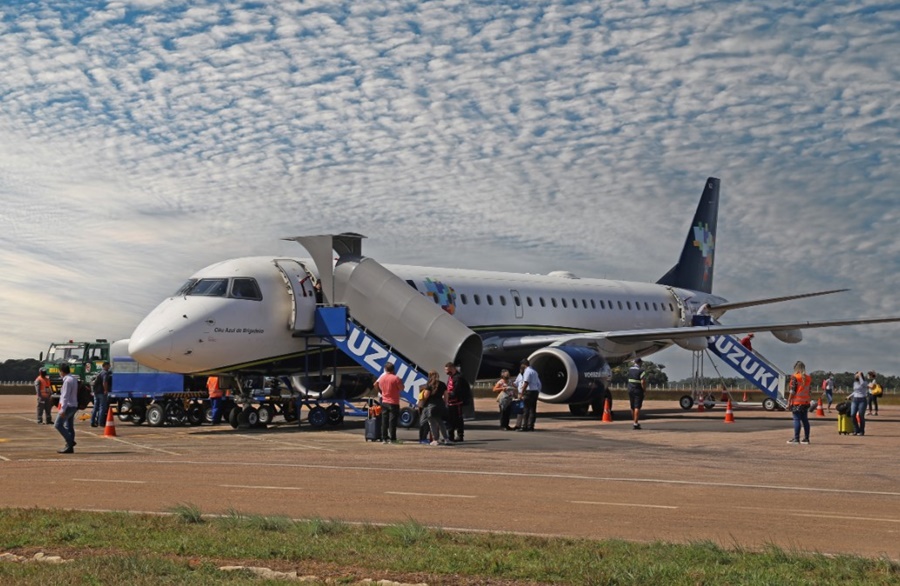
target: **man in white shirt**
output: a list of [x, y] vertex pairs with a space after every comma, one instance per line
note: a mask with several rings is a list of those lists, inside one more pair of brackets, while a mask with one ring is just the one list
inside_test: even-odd
[[59, 402], [59, 410], [55, 424], [55, 428], [63, 437], [66, 442], [66, 446], [57, 452], [62, 454], [74, 454], [75, 439], [74, 416], [78, 409], [78, 380], [70, 372], [69, 364], [59, 364], [59, 372], [63, 376]]
[[541, 390], [541, 383], [536, 370], [531, 367], [529, 361], [526, 359], [521, 362], [521, 380], [522, 384], [519, 389], [522, 394], [524, 401], [524, 413], [522, 426], [518, 431], [534, 431], [538, 398]]

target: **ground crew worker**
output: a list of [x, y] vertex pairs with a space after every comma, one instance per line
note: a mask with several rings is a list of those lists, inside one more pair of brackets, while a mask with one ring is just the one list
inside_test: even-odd
[[43, 423], [49, 424], [53, 423], [51, 414], [52, 406], [52, 401], [51, 397], [52, 393], [51, 383], [45, 368], [40, 368], [38, 377], [34, 380], [34, 384], [37, 400], [37, 423], [41, 425], [43, 413]]
[[[790, 380], [790, 392], [788, 403], [792, 411], [794, 427], [794, 437], [786, 443], [793, 444], [809, 444], [810, 427], [808, 416], [811, 398], [811, 389], [812, 379], [806, 372], [805, 364], [801, 361], [797, 361], [794, 366], [794, 372]], [[804, 437], [800, 440], [800, 431], [802, 425]]]
[[222, 390], [219, 386], [219, 377], [213, 376], [208, 378], [207, 383], [207, 387], [211, 410], [211, 420], [212, 425], [217, 425], [221, 423], [221, 407], [224, 394]]
[[641, 426], [639, 422], [640, 414], [640, 410], [644, 399], [646, 387], [646, 375], [643, 369], [641, 358], [636, 358], [633, 363], [628, 372], [628, 394], [633, 416], [633, 429], [640, 430]]

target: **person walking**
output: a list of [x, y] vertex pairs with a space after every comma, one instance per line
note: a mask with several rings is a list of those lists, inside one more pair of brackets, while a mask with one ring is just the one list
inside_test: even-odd
[[375, 382], [381, 395], [382, 417], [382, 440], [384, 444], [397, 443], [397, 425], [400, 409], [400, 396], [403, 389], [403, 381], [394, 374], [395, 367], [393, 363], [389, 362], [384, 365], [384, 371]]
[[522, 426], [518, 431], [534, 431], [536, 416], [537, 403], [542, 386], [539, 376], [536, 370], [531, 367], [528, 359], [523, 359], [520, 366], [521, 372], [520, 391], [524, 400], [524, 409]]
[[827, 401], [828, 412], [831, 413], [832, 409], [834, 389], [834, 380], [833, 373], [828, 373], [826, 378], [823, 382], [824, 397]]
[[103, 362], [101, 371], [97, 375], [92, 383], [93, 405], [91, 416], [91, 427], [96, 427], [105, 425], [107, 417], [109, 393], [111, 389], [111, 383], [110, 362]]
[[50, 379], [47, 375], [46, 369], [41, 368], [37, 377], [34, 381], [34, 387], [36, 392], [37, 404], [37, 423], [40, 424], [44, 423], [48, 424], [52, 424], [52, 391]]
[[512, 430], [513, 428], [509, 425], [512, 407], [516, 397], [517, 392], [516, 388], [510, 381], [510, 372], [506, 369], [502, 369], [500, 379], [494, 384], [493, 391], [497, 396], [497, 400], [500, 418], [499, 422], [501, 430]]
[[[797, 361], [794, 366], [794, 372], [790, 380], [790, 391], [788, 401], [792, 414], [793, 420], [794, 436], [786, 443], [793, 444], [809, 444], [810, 428], [808, 417], [811, 399], [811, 389], [812, 381], [810, 376], [806, 372], [805, 364], [801, 361]], [[801, 426], [805, 437], [800, 438]]]
[[881, 386], [877, 381], [877, 376], [875, 371], [868, 371], [868, 377], [869, 381], [868, 385], [867, 404], [867, 414], [870, 415], [878, 416], [878, 398], [882, 395], [883, 391]]
[[55, 424], [56, 429], [66, 442], [65, 447], [57, 452], [63, 454], [69, 454], [74, 453], [75, 440], [74, 417], [78, 409], [78, 380], [72, 375], [68, 364], [59, 364], [59, 372], [63, 376], [58, 407], [59, 409]]
[[222, 405], [224, 393], [219, 384], [219, 377], [212, 376], [207, 378], [207, 385], [208, 397], [210, 404], [210, 421], [212, 425], [220, 425], [222, 416]]
[[646, 389], [646, 374], [642, 368], [642, 358], [636, 358], [628, 371], [628, 394], [633, 417], [633, 430], [640, 430], [641, 426], [639, 422], [640, 416], [640, 412], [644, 398]]
[[853, 389], [850, 395], [851, 405], [850, 415], [854, 426], [854, 436], [865, 436], [865, 418], [867, 403], [868, 385], [864, 373], [860, 371], [855, 374], [853, 386]]

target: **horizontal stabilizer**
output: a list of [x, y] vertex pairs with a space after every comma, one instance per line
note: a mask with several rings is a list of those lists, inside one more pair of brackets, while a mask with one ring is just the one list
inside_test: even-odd
[[716, 315], [720, 315], [726, 311], [743, 308], [770, 304], [799, 299], [850, 291], [846, 289], [840, 289], [801, 294], [739, 302], [716, 304], [710, 306], [710, 311]]

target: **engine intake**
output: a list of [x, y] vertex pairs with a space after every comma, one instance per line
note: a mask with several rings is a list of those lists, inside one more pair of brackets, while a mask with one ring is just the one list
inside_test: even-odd
[[599, 397], [604, 386], [608, 384], [611, 373], [610, 367], [604, 358], [594, 350], [583, 346], [551, 346], [539, 350], [530, 355], [529, 360], [531, 365], [537, 372], [541, 381], [542, 389], [539, 400], [550, 403], [586, 403]]

